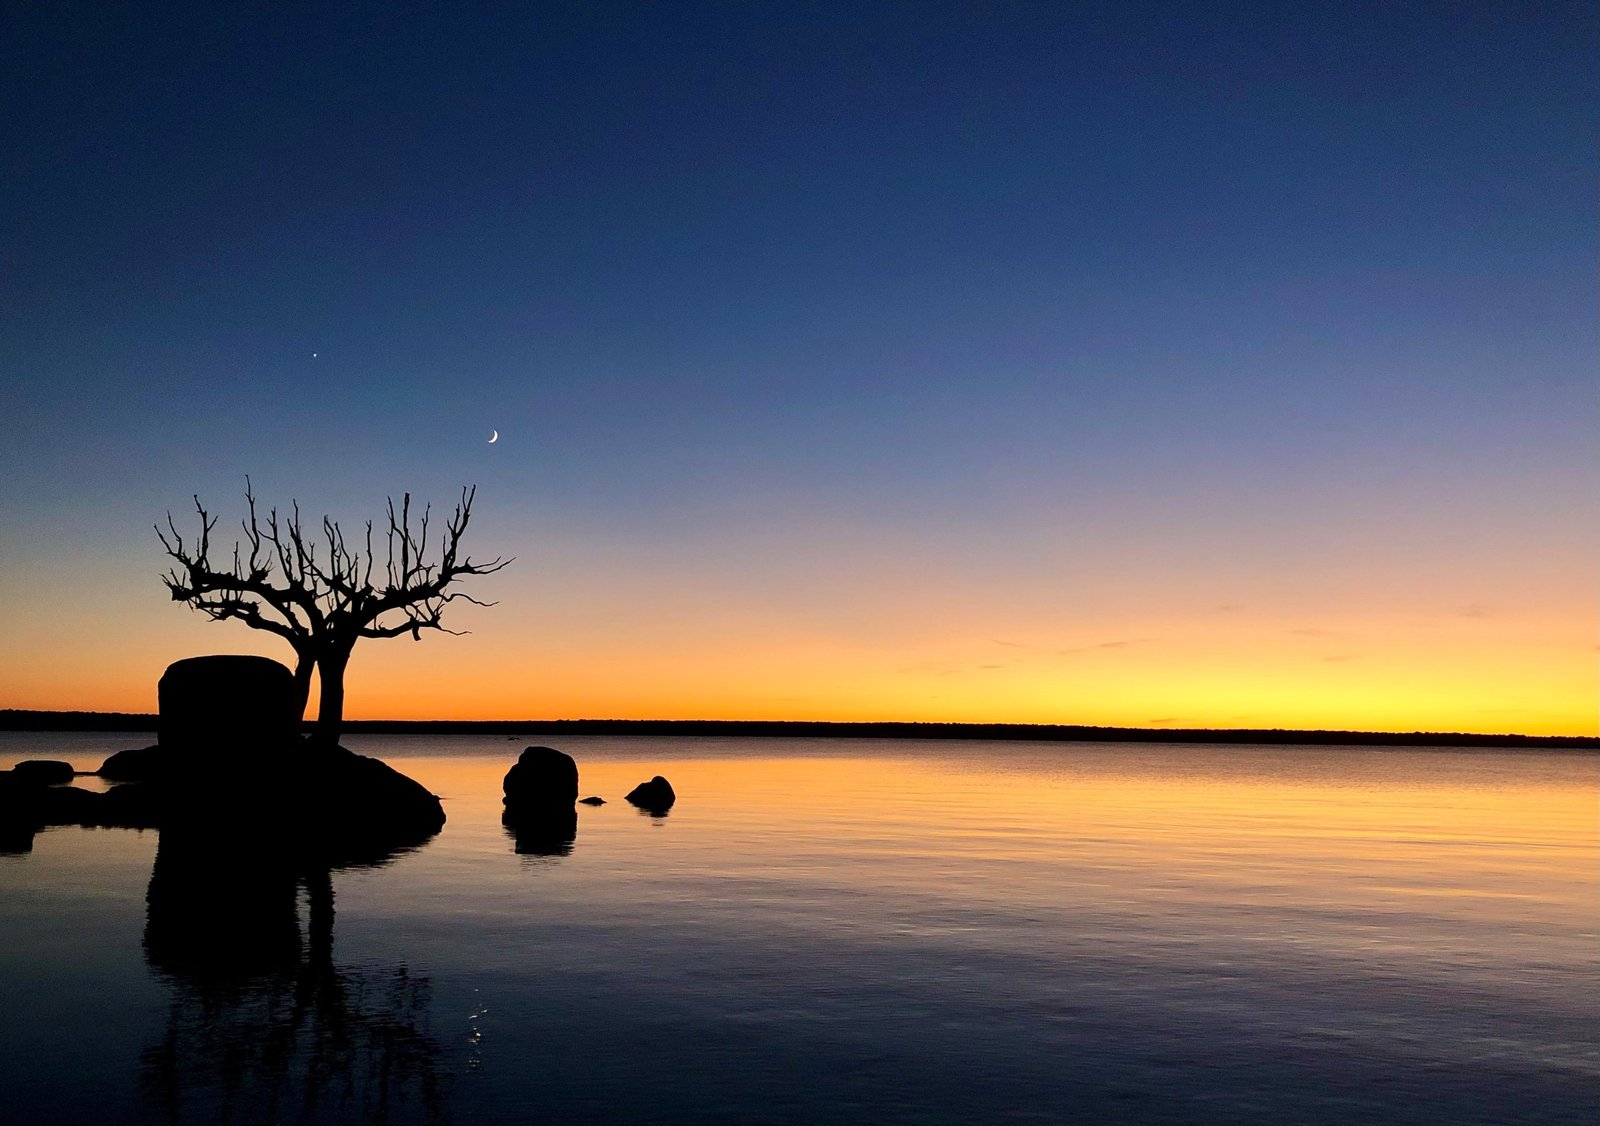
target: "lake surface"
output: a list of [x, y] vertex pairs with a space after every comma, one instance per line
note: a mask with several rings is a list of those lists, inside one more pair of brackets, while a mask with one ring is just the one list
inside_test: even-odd
[[[310, 887], [294, 902], [289, 966], [257, 967], [217, 950], [218, 973], [175, 971], [147, 943], [146, 900], [158, 833], [64, 828], [39, 833], [30, 854], [0, 856], [0, 1117], [8, 1122], [1097, 1123], [1587, 1123], [1600, 1120], [1600, 758], [1588, 752], [594, 737], [559, 742], [580, 764], [582, 790], [611, 804], [580, 808], [575, 840], [523, 855], [500, 822], [500, 780], [524, 743], [488, 737], [353, 736], [347, 746], [383, 758], [442, 795], [449, 820], [440, 836], [383, 866], [332, 873], [333, 923]], [[0, 762], [58, 756], [84, 769], [148, 736], [0, 733]], [[656, 772], [672, 780], [680, 799], [667, 817], [646, 816], [620, 799]]]

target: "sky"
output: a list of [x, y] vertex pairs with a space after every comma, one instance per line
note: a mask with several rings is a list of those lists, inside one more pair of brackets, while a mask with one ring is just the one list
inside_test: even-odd
[[1592, 4], [591, 3], [575, 4], [4, 5], [0, 41], [0, 707], [151, 711], [164, 665], [203, 652], [291, 653], [276, 637], [198, 616], [166, 595], [157, 520], [192, 520], [193, 493], [229, 528], [243, 515], [246, 474], [261, 501], [358, 526], [401, 492], [448, 509], [464, 484], [478, 486], [468, 549], [516, 562], [463, 588], [495, 607], [454, 606], [446, 624], [470, 633], [363, 642], [349, 667], [347, 716], [362, 718], [724, 718], [969, 721], [1597, 733], [1596, 123], [1600, 120], [1600, 16]]

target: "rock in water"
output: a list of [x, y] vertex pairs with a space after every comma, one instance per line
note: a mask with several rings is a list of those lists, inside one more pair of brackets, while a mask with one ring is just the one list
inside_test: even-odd
[[17, 763], [13, 768], [13, 774], [20, 780], [24, 780], [39, 785], [55, 785], [72, 781], [76, 772], [69, 762], [53, 760], [26, 760]]
[[36, 830], [47, 825], [154, 827], [232, 854], [247, 847], [295, 871], [378, 863], [437, 834], [446, 819], [439, 797], [386, 764], [339, 747], [309, 742], [296, 735], [292, 675], [278, 663], [255, 657], [207, 657], [176, 662], [160, 681], [161, 742], [156, 746], [119, 752], [106, 760], [100, 775], [119, 784], [104, 792], [45, 783], [73, 771], [68, 763], [37, 763], [22, 771], [0, 772], [0, 851], [26, 851]]
[[158, 744], [181, 755], [202, 754], [213, 760], [212, 766], [228, 760], [216, 757], [238, 751], [280, 749], [295, 739], [298, 720], [293, 674], [283, 665], [262, 656], [222, 655], [183, 659], [168, 666], [158, 685], [159, 715]]
[[526, 748], [503, 779], [504, 801], [508, 812], [519, 810], [544, 810], [573, 806], [578, 796], [578, 768], [572, 756], [549, 747], [531, 746]]
[[580, 799], [580, 803], [592, 806], [598, 806], [606, 804], [605, 799], [597, 796], [591, 796]]
[[121, 782], [139, 782], [160, 780], [164, 778], [169, 762], [160, 745], [153, 745], [148, 747], [128, 749], [116, 752], [106, 759], [97, 773], [104, 779]]
[[658, 815], [663, 814], [675, 804], [676, 795], [670, 783], [663, 777], [658, 775], [636, 787], [626, 795], [626, 800], [638, 807]]

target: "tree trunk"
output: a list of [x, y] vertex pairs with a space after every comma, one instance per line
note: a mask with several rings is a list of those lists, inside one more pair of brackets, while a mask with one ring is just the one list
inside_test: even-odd
[[318, 658], [316, 664], [320, 679], [320, 694], [319, 711], [314, 737], [317, 742], [331, 746], [337, 744], [341, 733], [344, 698], [344, 679], [346, 667], [350, 656], [350, 646], [323, 652]]
[[295, 727], [297, 732], [304, 720], [309, 700], [312, 675], [316, 662], [310, 651], [296, 650], [297, 659], [294, 671], [294, 691], [293, 712], [295, 719]]

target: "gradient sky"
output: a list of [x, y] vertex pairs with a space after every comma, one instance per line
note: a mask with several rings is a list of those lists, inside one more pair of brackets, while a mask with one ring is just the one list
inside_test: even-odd
[[500, 605], [453, 616], [471, 636], [369, 642], [355, 650], [347, 715], [358, 717], [663, 717], [963, 720], [1595, 733], [1596, 727], [1596, 125], [1600, 118], [1600, 17], [1592, 4], [632, 4], [136, 6], [12, 3], [0, 10], [0, 706], [151, 710], [164, 664], [200, 652], [289, 653], [278, 639], [193, 614], [167, 599], [152, 523], [199, 492], [226, 527], [240, 515], [246, 473], [262, 500], [357, 521], [403, 490], [446, 507], [466, 482], [480, 486], [470, 547], [517, 563], [467, 589]]

